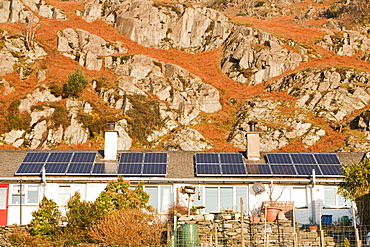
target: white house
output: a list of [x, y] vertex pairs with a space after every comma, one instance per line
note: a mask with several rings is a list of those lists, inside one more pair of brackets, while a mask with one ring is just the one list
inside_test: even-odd
[[[296, 221], [303, 224], [319, 221], [321, 215], [327, 215], [335, 222], [345, 215], [351, 218], [350, 204], [337, 194], [337, 186], [342, 179], [340, 171], [342, 164], [358, 163], [365, 157], [365, 153], [259, 153], [259, 134], [252, 128], [247, 134], [247, 152], [207, 152], [173, 151], [127, 151], [121, 152], [117, 150], [117, 134], [114, 130], [106, 131], [105, 151], [23, 151], [4, 150], [0, 151], [0, 225], [29, 223], [31, 219], [31, 212], [37, 210], [39, 202], [44, 195], [53, 200], [63, 209], [67, 201], [76, 191], [80, 192], [83, 200], [94, 200], [105, 187], [108, 181], [114, 180], [121, 175], [133, 185], [143, 181], [145, 190], [150, 194], [150, 204], [157, 208], [159, 213], [165, 213], [174, 202], [189, 206], [204, 206], [201, 213], [216, 212], [227, 209], [240, 210], [240, 198], [244, 199], [244, 211], [248, 213], [269, 199], [269, 194], [273, 191], [272, 197], [281, 201], [289, 201], [294, 202]], [[191, 186], [195, 193], [189, 197], [187, 193], [182, 193], [185, 186]]]

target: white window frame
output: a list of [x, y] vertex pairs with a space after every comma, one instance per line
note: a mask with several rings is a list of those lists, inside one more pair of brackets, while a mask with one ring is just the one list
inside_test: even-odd
[[[347, 208], [351, 207], [351, 201], [348, 199], [344, 199], [343, 196], [339, 195], [338, 192], [338, 187], [324, 187], [323, 192], [324, 190], [324, 204], [326, 207], [343, 208]], [[330, 204], [329, 205], [326, 197], [326, 193], [328, 190], [332, 190], [331, 194], [333, 191], [335, 196], [334, 201], [335, 199], [334, 205]], [[342, 201], [347, 203], [343, 205], [340, 202]]]
[[[153, 208], [156, 209], [159, 214], [163, 214], [167, 213], [169, 208], [173, 205], [174, 201], [174, 195], [173, 186], [171, 185], [144, 185], [144, 191], [147, 192], [147, 188], [155, 188], [156, 190], [156, 195], [157, 199], [156, 203], [156, 207]], [[170, 197], [169, 199], [162, 195], [162, 189], [164, 189], [165, 188], [169, 188], [170, 190]], [[164, 203], [167, 198], [168, 203], [166, 204], [164, 204]], [[154, 206], [150, 204], [150, 200], [148, 204], [149, 205]]]
[[[217, 190], [217, 199], [216, 212], [219, 212], [223, 210], [232, 210], [235, 212], [240, 212], [240, 198], [237, 198], [237, 188], [241, 188], [245, 189], [244, 207], [244, 211], [245, 213], [248, 208], [248, 199], [249, 187], [247, 186], [232, 186], [234, 185], [226, 186], [215, 186], [201, 185], [203, 186], [198, 186], [196, 193], [193, 197], [197, 197], [199, 192], [201, 196], [200, 200], [196, 200], [197, 202], [195, 206], [206, 206], [206, 188], [216, 188]], [[231, 188], [232, 190], [232, 204], [231, 208], [223, 208], [221, 194], [221, 189], [223, 188]], [[207, 213], [214, 212], [214, 210], [210, 210], [206, 208], [202, 209], [200, 213]], [[196, 205], [200, 202], [201, 205]], [[196, 203], [192, 203], [193, 206]]]
[[[12, 184], [10, 190], [9, 197], [9, 205], [20, 205], [20, 199], [22, 195], [22, 205], [38, 205], [40, 201], [40, 185], [36, 184], [22, 184], [22, 190], [20, 190], [21, 186], [20, 184]], [[35, 199], [29, 193], [33, 191], [36, 191], [37, 195], [36, 196], [36, 201], [30, 202], [31, 198]], [[17, 201], [13, 201], [17, 198], [15, 197], [19, 197]]]
[[[81, 197], [81, 201], [87, 200], [86, 199], [86, 193], [87, 185], [85, 184], [58, 184], [58, 196], [57, 205], [61, 207], [66, 207], [69, 199], [76, 193], [74, 192], [80, 192]], [[64, 197], [66, 199], [61, 199]], [[65, 191], [62, 190], [65, 189]]]

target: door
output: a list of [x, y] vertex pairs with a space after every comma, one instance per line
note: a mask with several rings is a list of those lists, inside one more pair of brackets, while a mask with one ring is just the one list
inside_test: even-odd
[[0, 225], [4, 226], [7, 225], [8, 206], [8, 199], [7, 201], [8, 195], [8, 185], [6, 184], [0, 184]]

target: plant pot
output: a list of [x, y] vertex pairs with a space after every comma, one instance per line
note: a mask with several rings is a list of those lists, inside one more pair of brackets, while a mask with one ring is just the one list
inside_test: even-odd
[[261, 218], [256, 216], [250, 216], [249, 218], [250, 222], [260, 222]]
[[282, 210], [281, 208], [273, 207], [265, 207], [265, 212], [266, 216], [265, 214], [266, 220], [268, 222], [274, 222], [276, 219], [278, 215]]
[[317, 232], [318, 228], [318, 226], [309, 226], [308, 228], [310, 232]]

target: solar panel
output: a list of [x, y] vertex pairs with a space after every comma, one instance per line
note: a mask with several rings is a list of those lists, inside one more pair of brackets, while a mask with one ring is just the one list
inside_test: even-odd
[[73, 154], [74, 153], [68, 152], [70, 153], [64, 152], [56, 152], [54, 153], [50, 153], [49, 158], [48, 156], [47, 162], [68, 162], [70, 161]]
[[273, 165], [270, 165], [271, 170], [274, 176], [275, 175], [297, 175], [297, 171], [295, 169], [294, 165], [280, 164], [281, 165], [275, 164], [271, 164]]
[[97, 175], [101, 175], [105, 174], [105, 163], [94, 163], [94, 165], [91, 173]]
[[318, 166], [319, 165], [314, 165], [304, 164], [298, 165], [298, 163], [295, 167], [297, 171], [298, 175], [304, 175], [308, 176], [312, 175], [312, 170], [315, 169], [315, 174], [318, 175], [322, 175], [320, 170]]
[[93, 163], [70, 163], [69, 167], [68, 168], [66, 173], [70, 175], [71, 174], [90, 174], [93, 166]]
[[196, 171], [197, 175], [221, 175], [221, 169], [219, 164], [197, 164], [196, 169]]
[[225, 164], [221, 165], [222, 173], [224, 175], [246, 175], [246, 169], [244, 165], [245, 164], [230, 164], [224, 165]]
[[221, 153], [219, 154], [220, 160], [220, 162], [223, 163], [240, 164], [244, 164], [244, 163], [243, 159], [242, 154], [238, 153]]
[[142, 163], [143, 161], [144, 153], [140, 152], [135, 153], [135, 152], [133, 153], [122, 153], [120, 154], [120, 158], [119, 163]]
[[267, 155], [267, 159], [269, 164], [292, 164], [292, 161], [289, 154], [285, 153], [269, 153], [265, 155]]
[[66, 173], [67, 168], [69, 164], [70, 163], [63, 163], [56, 162], [52, 163], [46, 163], [45, 166], [46, 174], [62, 174]]
[[159, 164], [144, 164], [143, 167], [142, 175], [166, 175], [166, 170], [167, 164], [163, 163]]
[[341, 165], [333, 165], [321, 164], [320, 167], [321, 170], [323, 175], [329, 175], [338, 176], [342, 175], [343, 169]]
[[33, 162], [31, 163], [23, 163], [21, 164], [16, 172], [16, 174], [40, 174], [41, 172], [41, 170], [44, 165], [44, 163], [39, 163]]
[[197, 164], [202, 163], [206, 164], [213, 163], [219, 163], [219, 155], [215, 153], [197, 153], [195, 157], [196, 158], [196, 162]]
[[267, 164], [247, 164], [246, 166], [247, 172], [248, 174], [253, 175], [272, 175], [270, 168], [271, 167]]
[[290, 154], [292, 160], [294, 164], [316, 164], [316, 161], [313, 155], [314, 154], [304, 153], [292, 153], [294, 154]]
[[122, 175], [141, 175], [142, 173], [142, 164], [119, 164], [117, 174]]
[[49, 153], [42, 152], [38, 153], [39, 152], [35, 152], [33, 153], [27, 153], [23, 161], [24, 162], [45, 162], [47, 159], [49, 155]]
[[94, 152], [75, 152], [73, 156], [71, 162], [74, 163], [90, 163], [95, 161], [96, 153]]
[[314, 156], [318, 164], [341, 164], [336, 154], [314, 154]]
[[167, 153], [145, 153], [144, 158], [144, 163], [158, 163], [156, 164], [163, 163], [167, 163]]

